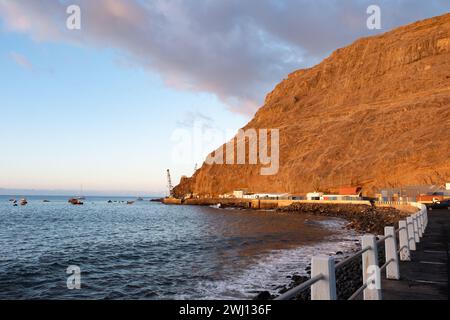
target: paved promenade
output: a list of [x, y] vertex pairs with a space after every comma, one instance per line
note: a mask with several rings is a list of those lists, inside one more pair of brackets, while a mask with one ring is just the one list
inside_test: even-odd
[[382, 289], [383, 300], [449, 300], [449, 292], [450, 271], [449, 262], [450, 232], [450, 210], [436, 210], [436, 209], [428, 212], [429, 223], [420, 243], [417, 244], [417, 250], [412, 252], [412, 260], [409, 262], [400, 262], [400, 274], [401, 280], [388, 280], [384, 279], [382, 283]]

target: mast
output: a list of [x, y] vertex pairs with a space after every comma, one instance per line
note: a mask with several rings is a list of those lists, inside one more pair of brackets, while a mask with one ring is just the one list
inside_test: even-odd
[[173, 194], [173, 186], [171, 180], [170, 170], [168, 168], [167, 170], [167, 187], [169, 191], [169, 196], [171, 197]]

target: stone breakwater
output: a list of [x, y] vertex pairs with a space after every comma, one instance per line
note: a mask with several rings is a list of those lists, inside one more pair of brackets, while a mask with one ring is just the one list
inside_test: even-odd
[[[393, 226], [397, 227], [398, 221], [411, 214], [391, 207], [380, 207], [365, 205], [352, 205], [342, 204], [338, 205], [326, 204], [302, 203], [294, 203], [290, 206], [277, 209], [278, 212], [290, 212], [296, 214], [305, 214], [341, 218], [349, 221], [346, 227], [362, 233], [371, 233], [380, 235], [384, 233], [384, 226]], [[336, 271], [337, 298], [340, 300], [347, 300], [362, 284], [362, 264], [361, 259], [356, 259], [346, 264]], [[311, 266], [309, 265], [305, 270], [309, 277], [296, 273], [290, 276], [291, 281], [288, 285], [281, 288], [278, 292], [280, 295], [310, 279]], [[276, 295], [271, 295], [268, 291], [263, 291], [254, 298], [256, 300], [268, 300], [276, 298]], [[310, 290], [305, 290], [294, 299], [298, 300], [310, 300]], [[338, 251], [335, 258], [337, 262], [353, 254], [353, 252], [342, 253]], [[378, 250], [379, 259], [379, 263], [383, 264], [385, 260], [384, 250], [384, 246], [380, 246]]]
[[278, 212], [286, 212], [298, 214], [305, 214], [340, 218], [350, 221], [346, 228], [353, 229], [359, 232], [377, 234], [384, 234], [384, 226], [397, 226], [399, 220], [408, 216], [409, 212], [404, 212], [391, 207], [381, 207], [365, 205], [345, 204], [325, 204], [303, 203], [294, 203], [289, 206], [277, 209]]

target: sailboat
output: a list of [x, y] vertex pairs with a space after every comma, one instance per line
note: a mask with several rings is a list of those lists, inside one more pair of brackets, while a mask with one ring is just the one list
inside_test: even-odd
[[80, 189], [80, 195], [75, 199], [80, 200], [84, 200], [86, 199], [84, 195], [83, 194], [83, 187], [81, 184]]

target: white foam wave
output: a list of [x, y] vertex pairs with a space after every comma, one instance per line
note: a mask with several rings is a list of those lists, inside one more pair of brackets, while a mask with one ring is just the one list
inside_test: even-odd
[[237, 275], [232, 275], [228, 278], [220, 281], [212, 281], [200, 282], [191, 294], [183, 294], [176, 296], [176, 299], [252, 299], [259, 291], [268, 291], [275, 295], [285, 285], [290, 283], [290, 277], [294, 274], [307, 275], [305, 268], [309, 265], [312, 256], [320, 254], [330, 255], [334, 255], [338, 252], [348, 252], [356, 249], [358, 234], [355, 232], [342, 229], [346, 222], [342, 220], [325, 220], [321, 221], [313, 221], [335, 231], [333, 235], [316, 244], [287, 250], [275, 250], [260, 259], [252, 266]]

